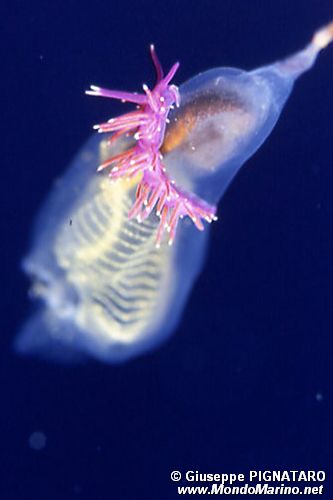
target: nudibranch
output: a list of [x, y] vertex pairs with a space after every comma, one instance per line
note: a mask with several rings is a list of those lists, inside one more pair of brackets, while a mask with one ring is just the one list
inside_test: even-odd
[[[92, 87], [90, 93], [131, 102], [137, 106], [136, 110], [97, 126], [97, 130], [105, 133], [93, 135], [82, 148], [62, 178], [58, 180], [36, 221], [31, 251], [23, 261], [23, 268], [32, 280], [30, 295], [39, 306], [23, 325], [16, 341], [16, 348], [22, 354], [30, 353], [53, 359], [72, 361], [87, 356], [111, 363], [121, 362], [151, 350], [161, 343], [175, 330], [195, 281], [203, 266], [209, 230], [201, 231], [205, 220], [210, 221], [215, 218], [215, 208], [238, 171], [268, 137], [275, 125], [298, 77], [312, 67], [320, 50], [333, 40], [333, 27], [333, 22], [317, 32], [305, 48], [283, 60], [249, 71], [233, 68], [216, 68], [196, 75], [177, 89], [171, 82], [179, 64], [174, 65], [165, 77], [153, 47], [151, 52], [157, 75], [157, 83], [151, 91], [145, 85], [143, 95]], [[169, 246], [163, 234], [167, 230], [173, 246]]]
[[189, 216], [199, 231], [204, 229], [203, 219], [210, 223], [216, 219], [216, 206], [210, 205], [192, 193], [184, 191], [176, 185], [175, 180], [170, 178], [163, 160], [161, 149], [164, 141], [169, 112], [175, 106], [180, 107], [180, 96], [177, 86], [170, 83], [180, 65], [177, 61], [165, 76], [153, 44], [150, 49], [152, 59], [156, 70], [157, 82], [151, 91], [145, 83], [143, 87], [145, 94], [132, 93], [106, 89], [92, 85], [90, 90], [85, 92], [90, 95], [106, 97], [136, 104], [137, 110], [94, 126], [101, 133], [115, 133], [109, 140], [113, 141], [123, 135], [132, 135], [136, 142], [133, 147], [106, 160], [98, 167], [98, 172], [110, 167], [109, 175], [111, 179], [140, 177], [136, 193], [136, 200], [129, 213], [129, 218], [136, 217], [139, 223], [147, 218], [156, 205], [156, 214], [160, 219], [156, 240], [156, 244], [159, 248], [164, 231], [169, 232], [169, 246], [173, 243], [179, 218]]

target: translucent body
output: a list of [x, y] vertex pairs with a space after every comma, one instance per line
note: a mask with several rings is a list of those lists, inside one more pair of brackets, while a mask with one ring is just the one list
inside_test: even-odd
[[[158, 250], [155, 245], [155, 234], [158, 218], [152, 215], [143, 225], [127, 217], [135, 192], [134, 186], [122, 180], [111, 183], [106, 175], [96, 174], [96, 163], [107, 154], [108, 146], [105, 140], [101, 141], [100, 136], [93, 136], [63, 178], [58, 181], [35, 226], [35, 237], [32, 251], [23, 263], [24, 270], [33, 278], [32, 295], [44, 302], [34, 315], [24, 326], [16, 343], [20, 351], [33, 351], [52, 358], [71, 359], [75, 351], [86, 352], [107, 361], [120, 361], [146, 349], [164, 337], [175, 327], [191, 285], [200, 267], [207, 233], [198, 233], [191, 223], [185, 224], [176, 246], [172, 247], [164, 244]], [[194, 251], [186, 258], [187, 246]]]
[[[153, 214], [141, 224], [135, 220], [128, 220], [128, 212], [135, 196], [135, 183], [121, 179], [111, 183], [106, 175], [96, 173], [96, 168], [104, 159], [129, 147], [129, 142], [118, 141], [111, 147], [104, 137], [97, 136], [89, 140], [61, 180], [57, 182], [36, 223], [32, 250], [22, 265], [33, 281], [31, 294], [40, 301], [36, 312], [23, 326], [15, 345], [21, 353], [31, 352], [58, 359], [74, 359], [77, 355], [87, 354], [108, 362], [122, 361], [155, 347], [175, 329], [190, 291], [203, 263], [208, 231], [198, 232], [189, 218], [181, 221], [174, 245], [170, 247], [165, 241], [158, 250], [154, 244], [158, 218]], [[319, 50], [325, 45], [317, 33], [312, 42], [302, 51], [281, 62], [249, 72], [227, 68], [214, 69], [198, 75], [180, 87], [181, 107], [170, 115], [170, 121], [162, 150], [167, 170], [179, 186], [211, 203], [217, 203], [239, 169], [264, 141], [274, 126], [291, 91], [295, 79], [312, 65]]]

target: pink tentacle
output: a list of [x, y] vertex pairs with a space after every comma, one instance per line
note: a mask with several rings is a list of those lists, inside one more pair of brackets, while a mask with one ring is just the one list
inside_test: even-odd
[[133, 93], [108, 89], [92, 85], [90, 90], [84, 92], [88, 95], [106, 97], [124, 101], [125, 102], [131, 102], [136, 104], [143, 105], [146, 103], [146, 96], [142, 94]]
[[150, 51], [153, 62], [156, 72], [157, 82], [160, 82], [163, 78], [164, 74], [162, 66], [159, 60], [155, 51], [155, 48], [153, 44], [151, 44], [150, 47]]

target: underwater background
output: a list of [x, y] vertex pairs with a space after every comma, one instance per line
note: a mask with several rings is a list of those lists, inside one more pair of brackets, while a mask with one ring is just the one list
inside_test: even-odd
[[0, 361], [0, 500], [135, 499], [171, 499], [179, 497], [169, 475], [173, 470], [186, 471], [247, 473], [250, 469], [325, 470], [328, 478], [323, 489], [330, 499], [332, 464], [332, 418], [333, 146], [333, 45], [323, 52], [312, 70], [300, 78], [271, 137], [239, 172], [219, 206], [219, 221], [213, 225], [205, 268], [193, 290], [181, 322], [173, 336], [156, 351], [115, 367], [93, 361], [78, 366], [49, 364], [33, 358], [20, 358], [13, 350], [14, 336], [29, 312], [28, 281], [20, 270], [20, 261], [29, 248], [32, 220], [50, 189], [88, 137], [94, 123], [123, 112], [121, 103], [88, 98], [83, 92], [93, 83], [116, 89], [139, 90], [143, 82], [153, 83], [154, 75], [147, 48], [153, 41], [165, 69], [179, 59], [181, 65], [175, 81], [177, 85], [199, 72], [213, 67], [230, 66], [252, 69], [289, 55], [309, 42], [314, 31], [333, 18], [332, 3], [327, 0], [231, 0], [63, 1], [51, 2], [15, 0], [2, 7], [2, 96], [1, 263], [2, 267]]

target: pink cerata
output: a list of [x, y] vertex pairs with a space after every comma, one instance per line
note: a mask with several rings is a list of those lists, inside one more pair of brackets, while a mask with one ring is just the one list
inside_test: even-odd
[[170, 83], [179, 67], [179, 62], [175, 63], [165, 77], [153, 45], [150, 45], [150, 52], [156, 70], [157, 80], [154, 87], [151, 91], [146, 84], [142, 85], [145, 94], [132, 93], [107, 89], [93, 86], [86, 93], [90, 95], [106, 97], [133, 103], [137, 105], [137, 110], [109, 120], [105, 123], [93, 126], [101, 133], [108, 133], [112, 132], [111, 141], [123, 135], [132, 135], [136, 142], [135, 146], [106, 160], [98, 167], [98, 171], [110, 168], [109, 175], [111, 179], [125, 178], [132, 178], [141, 174], [138, 183], [135, 202], [129, 213], [129, 218], [136, 217], [139, 222], [147, 218], [156, 206], [156, 214], [160, 219], [156, 239], [156, 246], [159, 247], [165, 230], [169, 233], [169, 245], [173, 244], [179, 219], [188, 216], [199, 230], [204, 230], [203, 219], [210, 223], [216, 219], [216, 206], [207, 203], [193, 194], [180, 189], [169, 176], [163, 160], [161, 149], [165, 136], [166, 126], [169, 121], [168, 115], [174, 104], [179, 108], [180, 98], [177, 86]]

